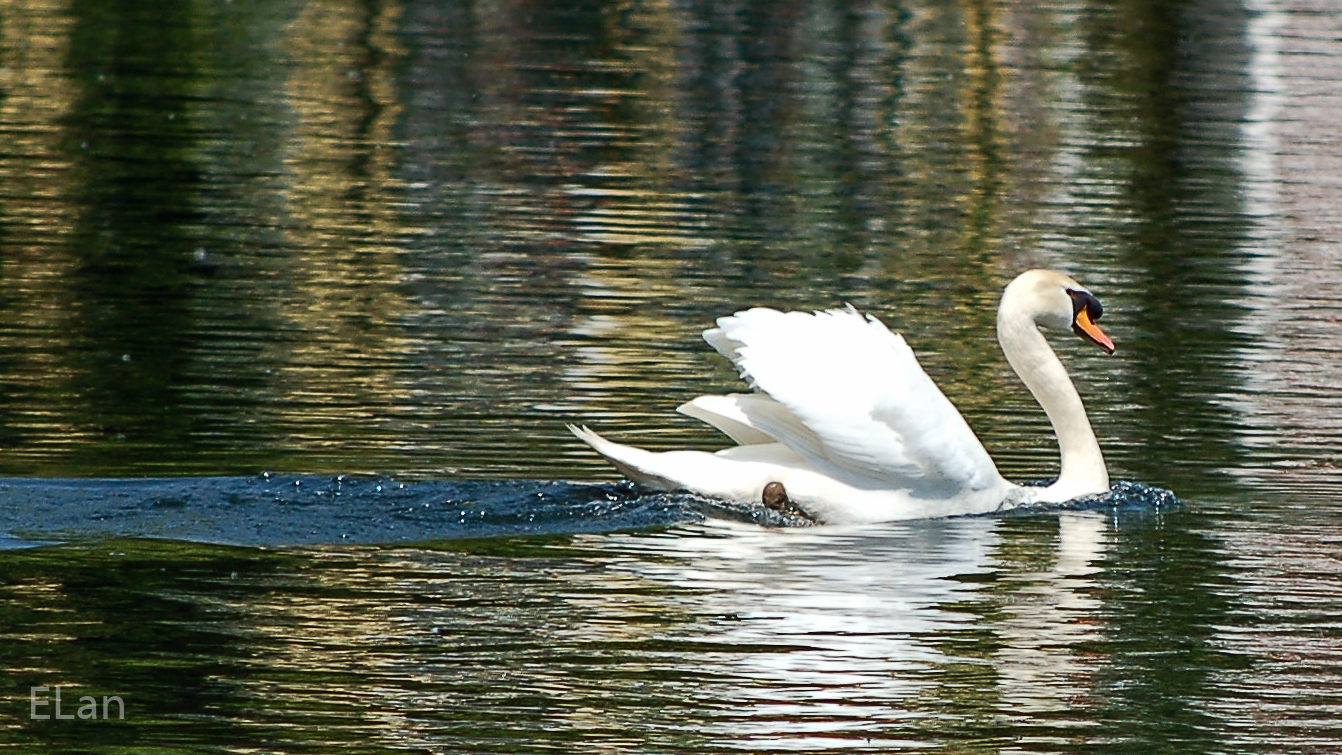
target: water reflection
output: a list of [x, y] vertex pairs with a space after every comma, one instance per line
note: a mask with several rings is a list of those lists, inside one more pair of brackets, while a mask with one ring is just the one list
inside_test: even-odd
[[[109, 555], [51, 548], [6, 556], [5, 672], [11, 677], [124, 692], [138, 728], [155, 721], [176, 728], [183, 713], [203, 728], [182, 741], [287, 742], [292, 746], [475, 749], [493, 740], [526, 752], [577, 739], [599, 749], [833, 749], [904, 743], [941, 746], [1002, 737], [1029, 717], [1056, 716], [1043, 735], [1071, 742], [1070, 729], [1089, 720], [1074, 700], [1093, 693], [1108, 653], [1095, 652], [1109, 631], [1099, 616], [1119, 607], [1099, 598], [1106, 556], [1120, 539], [1109, 519], [1093, 513], [1012, 520], [971, 519], [868, 528], [779, 531], [725, 524], [662, 533], [581, 536], [569, 541], [477, 541], [437, 550], [357, 550], [262, 554], [146, 542], [117, 544]], [[89, 619], [102, 617], [90, 652], [103, 672], [92, 672], [49, 644], [50, 630], [34, 636], [14, 630], [42, 615], [69, 616], [66, 643], [91, 643]], [[157, 667], [164, 653], [176, 658], [172, 675], [156, 679], [136, 669]], [[10, 729], [23, 738], [60, 735], [52, 728], [25, 724]], [[133, 628], [114, 609], [128, 601], [139, 603]], [[118, 653], [140, 662], [110, 663]]]
[[[1259, 735], [1304, 736], [1298, 722], [1327, 710], [1326, 683], [1291, 671], [1330, 658], [1318, 631], [1338, 597], [1319, 566], [1329, 528], [1282, 524], [1247, 517], [1240, 526], [1190, 512], [1112, 516], [1078, 511], [1052, 516], [900, 523], [861, 529], [772, 530], [721, 523], [664, 531], [532, 540], [495, 538], [408, 549], [328, 549], [291, 553], [235, 550], [149, 541], [1, 552], [0, 663], [17, 690], [44, 683], [125, 696], [134, 719], [119, 731], [174, 731], [178, 741], [284, 742], [326, 748], [478, 747], [504, 741], [518, 752], [581, 740], [586, 746], [705, 751], [732, 748], [832, 750], [878, 746], [952, 747], [1030, 740], [1035, 748], [1097, 746], [1096, 732], [1122, 731], [1120, 741], [1141, 748], [1177, 741], [1183, 752], [1212, 752]], [[40, 726], [0, 715], [13, 742], [103, 742], [102, 734]], [[1297, 690], [1299, 702], [1244, 706], [1270, 683]], [[22, 707], [19, 693], [9, 692], [3, 709]]]
[[[1119, 475], [1176, 488], [1171, 477], [1244, 464], [1243, 452], [1221, 440], [1241, 423], [1242, 365], [1272, 362], [1251, 340], [1285, 309], [1262, 240], [1275, 238], [1309, 258], [1302, 246], [1261, 226], [1304, 180], [1277, 192], [1282, 162], [1314, 154], [1276, 122], [1321, 123], [1314, 108], [1279, 118], [1281, 89], [1304, 86], [1283, 30], [1295, 23], [1308, 41], [1313, 17], [1201, 0], [1170, 6], [852, 3], [763, 9], [749, 3], [495, 6], [464, 3], [229, 4], [209, 9], [47, 4], [5, 8], [3, 129], [15, 138], [0, 159], [5, 182], [6, 303], [6, 469], [14, 473], [293, 470], [545, 477], [596, 474], [600, 467], [563, 438], [562, 423], [577, 414], [609, 420], [616, 431], [659, 432], [669, 407], [730, 380], [695, 338], [713, 317], [749, 304], [819, 307], [847, 301], [879, 311], [917, 343], [927, 365], [1017, 477], [1048, 473], [1047, 424], [1005, 368], [992, 339], [992, 306], [1002, 283], [1023, 265], [1067, 266], [1106, 298], [1124, 358], [1082, 370], [1092, 411]], [[1322, 376], [1263, 377], [1278, 395]], [[668, 431], [707, 444], [710, 432], [684, 423]]]
[[[1259, 609], [1223, 601], [1197, 595], [1248, 562], [1223, 563], [1221, 551], [1186, 525], [1077, 512], [1054, 517], [910, 523], [863, 529], [767, 530], [724, 524], [646, 534], [580, 536], [569, 540], [466, 540], [440, 549], [351, 549], [275, 554], [127, 540], [94, 550], [59, 548], [4, 553], [3, 665], [10, 680], [124, 693], [134, 717], [121, 731], [172, 730], [180, 740], [391, 750], [408, 746], [476, 749], [494, 741], [521, 753], [573, 742], [604, 749], [630, 747], [687, 752], [731, 748], [835, 750], [879, 746], [959, 747], [1030, 740], [1039, 745], [1091, 747], [1098, 731], [1119, 731], [1129, 743], [1180, 742], [1188, 752], [1216, 751], [1214, 732], [1244, 716], [1222, 703], [1252, 677], [1241, 657], [1264, 657], [1257, 630], [1240, 620]], [[10, 719], [5, 725], [18, 741], [60, 741], [85, 734]]]
[[[1339, 379], [1331, 341], [1341, 299], [1335, 267], [1337, 18], [1291, 0], [1032, 3], [519, 2], [0, 2], [0, 472], [11, 475], [249, 474], [261, 469], [517, 479], [606, 475], [561, 427], [577, 417], [655, 448], [716, 443], [709, 430], [670, 415], [683, 399], [736, 388], [736, 376], [697, 337], [714, 317], [751, 304], [820, 308], [851, 300], [902, 330], [1012, 478], [1048, 477], [1055, 463], [1047, 423], [1001, 360], [991, 332], [997, 291], [1026, 265], [1064, 266], [1104, 297], [1118, 357], [1067, 353], [1116, 476], [1173, 489], [1191, 505], [1166, 521], [1118, 523], [1084, 514], [798, 533], [704, 529], [538, 541], [503, 539], [399, 550], [231, 551], [172, 543], [104, 543], [20, 551], [0, 546], [5, 741], [75, 750], [139, 745], [150, 729], [176, 742], [341, 748], [693, 750], [913, 748], [1218, 752], [1272, 742], [1324, 749], [1336, 742], [1334, 549]], [[143, 722], [99, 729], [31, 729], [15, 688], [55, 682], [126, 697]]]
[[973, 735], [950, 724], [955, 719], [970, 723], [1014, 711], [1011, 716], [1070, 710], [1076, 697], [1089, 689], [1093, 660], [1075, 650], [1104, 631], [1088, 620], [1100, 603], [1089, 595], [1110, 535], [1104, 516], [1064, 515], [1053, 533], [980, 519], [934, 524], [918, 523], [852, 531], [830, 528], [785, 532], [720, 527], [656, 538], [622, 538], [625, 549], [647, 550], [648, 556], [621, 567], [692, 596], [697, 610], [714, 619], [689, 628], [731, 648], [759, 648], [751, 653], [725, 654], [709, 668], [725, 677], [728, 686], [718, 688], [735, 710], [704, 723], [717, 744], [775, 749], [789, 736], [811, 745], [932, 743]]
[[1224, 535], [1226, 554], [1237, 578], [1222, 592], [1233, 596], [1234, 611], [1220, 630], [1220, 642], [1227, 652], [1256, 658], [1251, 670], [1231, 669], [1222, 674], [1219, 683], [1232, 694], [1253, 700], [1233, 716], [1241, 721], [1236, 734], [1237, 743], [1246, 747], [1260, 747], [1270, 740], [1264, 729], [1318, 747], [1330, 747], [1327, 721], [1336, 720], [1342, 711], [1342, 702], [1335, 693], [1342, 681], [1337, 674], [1339, 649], [1335, 639], [1340, 628], [1334, 611], [1319, 607], [1337, 604], [1339, 600], [1335, 529], [1332, 523], [1312, 513], [1300, 512], [1281, 520], [1244, 521]]
[[1342, 64], [1330, 56], [1318, 57], [1319, 45], [1335, 31], [1329, 21], [1304, 13], [1290, 13], [1272, 4], [1254, 4], [1259, 13], [1250, 27], [1255, 107], [1244, 127], [1246, 146], [1243, 157], [1257, 233], [1251, 270], [1255, 285], [1242, 300], [1245, 313], [1239, 326], [1252, 335], [1252, 345], [1244, 350], [1242, 363], [1249, 391], [1226, 397], [1242, 418], [1241, 443], [1257, 449], [1269, 447], [1292, 449], [1278, 470], [1266, 474], [1269, 484], [1308, 488], [1321, 483], [1336, 487], [1338, 412], [1342, 383], [1330, 344], [1340, 311], [1334, 293], [1342, 284], [1336, 270], [1336, 221], [1322, 207], [1331, 204], [1338, 160], [1331, 150], [1319, 149], [1332, 132], [1316, 114], [1341, 104], [1335, 91], [1317, 82], [1342, 76]]

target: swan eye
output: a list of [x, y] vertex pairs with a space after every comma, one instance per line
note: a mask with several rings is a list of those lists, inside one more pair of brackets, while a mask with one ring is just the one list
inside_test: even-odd
[[1086, 291], [1066, 289], [1073, 302], [1073, 322], [1084, 311], [1091, 322], [1100, 320], [1103, 315], [1103, 306], [1093, 295]]

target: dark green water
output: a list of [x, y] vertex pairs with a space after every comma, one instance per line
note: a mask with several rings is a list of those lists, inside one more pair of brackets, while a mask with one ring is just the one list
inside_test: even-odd
[[[1326, 753], [1342, 747], [1341, 372], [1334, 347], [1342, 300], [1337, 199], [1342, 188], [1342, 19], [1318, 0], [1001, 2], [227, 2], [0, 2], [0, 615], [0, 750], [18, 752], [581, 752]], [[1004, 363], [992, 332], [998, 291], [1017, 271], [1040, 265], [1068, 270], [1103, 299], [1115, 357], [1066, 342], [1059, 347], [1085, 397], [1114, 477], [1175, 490], [1184, 507], [791, 530], [709, 520], [681, 499], [636, 497], [563, 429], [572, 420], [650, 448], [713, 447], [720, 438], [672, 410], [684, 399], [737, 388], [736, 376], [698, 337], [713, 318], [750, 305], [821, 308], [851, 301], [900, 329], [1012, 479], [1056, 474], [1050, 427]], [[124, 719], [52, 719], [56, 686], [68, 716], [87, 698], [120, 697]]]

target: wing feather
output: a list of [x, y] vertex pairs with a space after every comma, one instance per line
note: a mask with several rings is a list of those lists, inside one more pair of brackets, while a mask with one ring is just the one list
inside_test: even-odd
[[765, 404], [737, 401], [733, 421], [765, 434], [792, 448], [814, 466], [862, 487], [889, 486], [934, 495], [981, 489], [996, 484], [1001, 478], [985, 449], [951, 402], [925, 373], [907, 342], [875, 318], [851, 307], [811, 313], [754, 308], [717, 320], [718, 327], [705, 332], [706, 341], [734, 363], [751, 386], [780, 405], [781, 413]]
[[776, 444], [778, 439], [760, 427], [762, 417], [772, 415], [780, 422], [789, 421], [800, 424], [787, 409], [762, 393], [732, 394], [725, 396], [700, 396], [678, 407], [677, 412], [700, 420], [714, 427], [730, 437], [739, 445]]

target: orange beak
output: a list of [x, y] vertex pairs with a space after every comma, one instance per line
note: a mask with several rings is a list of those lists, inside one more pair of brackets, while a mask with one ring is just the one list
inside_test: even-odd
[[1112, 355], [1116, 349], [1115, 345], [1091, 318], [1087, 309], [1083, 307], [1076, 314], [1073, 325], [1074, 332], [1078, 335], [1105, 350], [1107, 354]]

